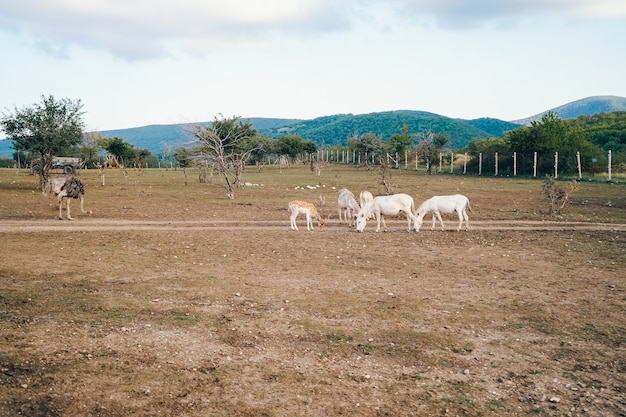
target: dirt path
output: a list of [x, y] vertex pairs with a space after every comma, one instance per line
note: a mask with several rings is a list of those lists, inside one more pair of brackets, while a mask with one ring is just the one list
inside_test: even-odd
[[[0, 221], [0, 232], [4, 233], [27, 232], [91, 232], [118, 231], [140, 231], [145, 230], [154, 231], [187, 230], [195, 231], [212, 230], [289, 230], [288, 221], [230, 221], [226, 220], [222, 221], [209, 220], [205, 221], [169, 221], [165, 220], [157, 221], [94, 219], [87, 219], [83, 218], [75, 221], [43, 220], [34, 221], [4, 220]], [[626, 231], [626, 224], [614, 223], [568, 222], [549, 221], [473, 221], [470, 230], [569, 230], [603, 230]], [[387, 221], [390, 231], [401, 231], [405, 221]], [[334, 232], [347, 231], [345, 225], [333, 224], [328, 224], [324, 230]], [[448, 222], [446, 231], [454, 231], [454, 226], [453, 222]], [[430, 232], [430, 227], [425, 224], [422, 228], [422, 232]], [[375, 227], [368, 227], [364, 232], [373, 232]]]

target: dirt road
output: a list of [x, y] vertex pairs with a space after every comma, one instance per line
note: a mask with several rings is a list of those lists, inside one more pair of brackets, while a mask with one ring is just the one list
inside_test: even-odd
[[[289, 230], [288, 220], [282, 221], [273, 220], [267, 221], [218, 221], [214, 220], [198, 221], [153, 221], [98, 219], [81, 218], [74, 221], [48, 220], [23, 221], [9, 220], [0, 221], [0, 232], [6, 233], [21, 232], [84, 232], [107, 231], [135, 231], [148, 230], [152, 231], [185, 230], [192, 230], [196, 231], [205, 230]], [[601, 230], [626, 231], [626, 224], [613, 223], [568, 222], [550, 221], [473, 221], [469, 230], [535, 230], [539, 231], [550, 230]], [[323, 229], [327, 232], [349, 232], [344, 224], [330, 223]], [[406, 221], [388, 221], [389, 231], [402, 231]], [[446, 231], [454, 231], [454, 222], [449, 220], [446, 224]], [[420, 232], [430, 232], [430, 225], [426, 221]], [[374, 227], [370, 224], [364, 231], [369, 233], [374, 231]]]

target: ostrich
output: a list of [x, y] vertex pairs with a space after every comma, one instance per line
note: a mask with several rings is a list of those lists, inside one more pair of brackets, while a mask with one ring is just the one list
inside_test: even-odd
[[91, 214], [93, 211], [85, 211], [83, 206], [84, 204], [84, 193], [85, 195], [84, 187], [81, 181], [73, 177], [60, 177], [56, 178], [50, 178], [44, 185], [42, 190], [44, 195], [48, 195], [52, 190], [59, 200], [59, 219], [63, 220], [62, 213], [62, 204], [63, 198], [67, 198], [67, 220], [74, 220], [70, 214], [70, 198], [80, 199], [81, 212], [85, 214]]

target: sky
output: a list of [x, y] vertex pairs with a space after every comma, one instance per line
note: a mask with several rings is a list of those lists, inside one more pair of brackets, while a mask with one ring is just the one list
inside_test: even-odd
[[309, 119], [336, 114], [358, 114], [397, 110], [421, 110], [461, 119], [488, 117], [509, 120], [525, 118], [572, 101], [596, 95], [626, 96], [626, 0], [109, 0], [0, 0], [0, 113], [5, 115], [41, 102], [43, 96], [82, 101], [86, 131], [100, 131], [158, 124], [197, 123], [230, 116]]

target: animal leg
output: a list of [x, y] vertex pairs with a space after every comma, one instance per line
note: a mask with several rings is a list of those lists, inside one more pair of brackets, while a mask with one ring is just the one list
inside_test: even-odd
[[307, 213], [306, 215], [307, 231], [309, 231], [313, 228], [312, 224], [312, 220], [310, 215]]
[[412, 215], [411, 213], [407, 213], [408, 229], [409, 233], [411, 230], [411, 221]]
[[62, 199], [63, 198], [59, 199], [59, 220], [62, 220], [63, 219], [62, 212]]
[[71, 217], [70, 212], [70, 198], [67, 198], [67, 219], [69, 220], [73, 220], [75, 219]]
[[387, 227], [385, 221], [384, 215], [381, 212], [380, 217], [382, 221], [383, 227], [383, 228], [385, 232], [387, 231]]
[[439, 221], [441, 225], [441, 230], [444, 231], [445, 229], [441, 214], [439, 213], [441, 212], [437, 211], [435, 213], [437, 218]]
[[90, 214], [93, 212], [84, 210], [84, 197], [82, 195], [78, 198], [80, 198], [80, 202], [81, 212], [84, 214]]
[[381, 216], [380, 212], [376, 212], [375, 214], [377, 221], [377, 225], [376, 232], [379, 232], [380, 230]]
[[463, 211], [458, 211], [459, 223], [459, 227], [458, 225], [457, 231], [460, 231], [463, 223], [464, 218], [462, 212]]
[[292, 213], [290, 218], [291, 228], [293, 230], [298, 230], [296, 222], [297, 213]]
[[466, 230], [469, 230], [469, 218], [467, 213], [466, 210], [463, 210], [463, 216], [466, 223]]

